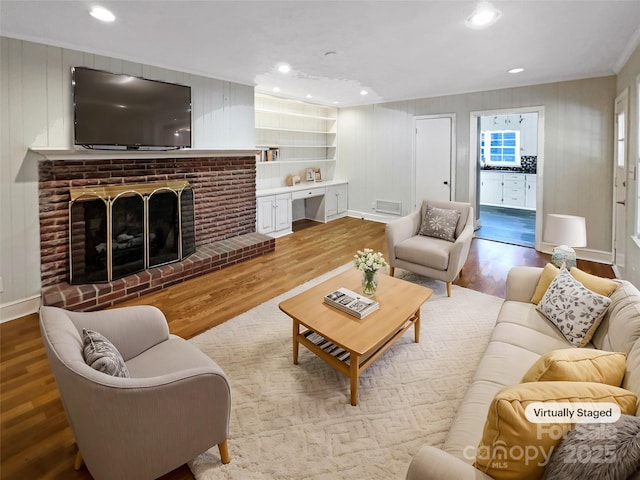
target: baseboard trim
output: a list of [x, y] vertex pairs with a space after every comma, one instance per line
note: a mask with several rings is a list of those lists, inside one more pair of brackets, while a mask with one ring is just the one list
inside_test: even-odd
[[26, 316], [38, 312], [41, 305], [41, 296], [39, 295], [34, 296], [12, 302], [5, 303], [0, 305], [0, 323], [2, 323]]
[[382, 223], [388, 223], [392, 221], [401, 217], [393, 215], [374, 214], [363, 212], [349, 210], [347, 214], [350, 217], [363, 219], [377, 222]]

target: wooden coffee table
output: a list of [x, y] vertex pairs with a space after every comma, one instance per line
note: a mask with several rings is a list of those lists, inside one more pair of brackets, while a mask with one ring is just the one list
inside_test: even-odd
[[362, 293], [361, 274], [357, 269], [353, 268], [281, 303], [278, 307], [293, 320], [293, 363], [298, 365], [298, 352], [300, 343], [337, 370], [350, 378], [351, 405], [357, 405], [358, 381], [360, 374], [380, 356], [413, 325], [415, 342], [419, 342], [420, 328], [420, 307], [433, 293], [431, 289], [414, 284], [383, 274], [378, 274], [378, 290], [372, 298], [379, 302], [380, 308], [361, 320], [328, 305], [323, 302], [323, 296], [339, 288], [343, 287], [358, 293]]

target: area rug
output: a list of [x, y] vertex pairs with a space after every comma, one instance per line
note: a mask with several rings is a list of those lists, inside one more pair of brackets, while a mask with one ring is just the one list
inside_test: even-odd
[[193, 343], [218, 363], [226, 373], [231, 384], [232, 402], [229, 444], [231, 463], [221, 464], [218, 449], [214, 447], [188, 463], [197, 480], [242, 479], [314, 480], [355, 479], [403, 479], [412, 457], [423, 444], [441, 445], [486, 345], [503, 299], [454, 286], [448, 299], [443, 283], [398, 270], [395, 276], [433, 288], [434, 296], [422, 306], [421, 342], [414, 343], [411, 329], [360, 376], [358, 406], [350, 406], [349, 379], [331, 368], [301, 345], [298, 366], [292, 363], [291, 320], [277, 308], [280, 302], [353, 266], [345, 265], [273, 299], [192, 339]]

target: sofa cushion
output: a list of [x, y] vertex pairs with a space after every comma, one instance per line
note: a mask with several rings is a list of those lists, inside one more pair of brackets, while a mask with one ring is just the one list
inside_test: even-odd
[[454, 244], [448, 241], [431, 237], [417, 235], [409, 238], [399, 243], [395, 247], [395, 255], [397, 259], [421, 265], [425, 265], [438, 270], [446, 271], [448, 267], [451, 248]]
[[455, 234], [460, 216], [460, 210], [437, 208], [430, 204], [427, 204], [418, 233], [420, 235], [437, 238], [453, 242], [455, 241]]
[[572, 267], [570, 270], [570, 274], [586, 288], [594, 292], [604, 296], [609, 296], [616, 290], [619, 285], [619, 283], [608, 278], [601, 277], [584, 272], [576, 267]]
[[630, 415], [621, 415], [617, 422], [603, 424], [595, 423], [585, 423], [577, 424], [574, 429], [568, 432], [554, 450], [544, 472], [543, 480], [582, 480], [587, 478], [617, 480], [628, 480], [640, 467], [640, 447], [638, 443], [640, 436], [640, 418]]
[[[615, 291], [620, 283], [607, 278], [600, 277], [584, 272], [576, 267], [572, 267], [569, 272], [573, 277], [589, 290], [604, 296], [609, 296]], [[531, 299], [531, 303], [538, 304], [544, 295], [553, 280], [558, 274], [560, 270], [549, 262], [543, 269], [538, 282], [534, 293]]]
[[83, 329], [82, 333], [83, 343], [83, 356], [86, 363], [94, 369], [112, 376], [118, 377], [129, 378], [129, 373], [127, 367], [122, 356], [115, 346], [105, 337], [101, 334], [91, 330]]
[[579, 404], [610, 402], [619, 405], [621, 413], [630, 414], [635, 413], [638, 397], [633, 393], [618, 387], [592, 382], [530, 382], [507, 387], [501, 390], [491, 402], [480, 443], [477, 450], [475, 464], [477, 468], [497, 480], [536, 479], [542, 476], [545, 463], [562, 437], [562, 433], [570, 428], [571, 424], [564, 422], [532, 423], [525, 414], [525, 410], [531, 403], [569, 402]]
[[529, 369], [522, 378], [522, 382], [551, 381], [582, 381], [603, 383], [614, 386], [620, 386], [625, 373], [626, 357], [625, 353], [601, 351], [594, 349], [582, 349], [571, 348], [552, 351], [539, 358]]
[[589, 342], [611, 302], [610, 298], [592, 292], [572, 277], [568, 271], [563, 268], [552, 282], [537, 307], [548, 319], [552, 321], [569, 341], [575, 346], [580, 347], [584, 346]]
[[534, 293], [531, 299], [531, 303], [538, 304], [543, 297], [551, 283], [559, 273], [559, 269], [554, 265], [548, 262], [543, 269], [539, 279]]

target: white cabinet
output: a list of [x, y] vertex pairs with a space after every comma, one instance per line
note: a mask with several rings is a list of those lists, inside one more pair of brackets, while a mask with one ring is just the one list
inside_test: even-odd
[[525, 196], [525, 206], [526, 208], [535, 210], [537, 204], [536, 200], [536, 196], [537, 178], [535, 174], [525, 174], [526, 179], [525, 183], [526, 187]]
[[290, 193], [257, 197], [257, 213], [256, 217], [257, 227], [257, 232], [265, 234], [271, 234], [274, 236], [279, 236], [291, 233], [292, 229], [292, 218], [291, 211], [292, 201]]
[[508, 173], [503, 175], [503, 206], [516, 207], [524, 207], [525, 203], [525, 175], [518, 173]]
[[503, 181], [501, 173], [485, 171], [481, 171], [481, 192], [480, 203], [490, 205], [502, 205], [502, 195]]
[[536, 209], [536, 178], [535, 174], [513, 173], [504, 173], [493, 171], [481, 171], [480, 204], [514, 208], [531, 209]]
[[333, 186], [327, 187], [326, 192], [326, 203], [325, 205], [327, 217], [334, 217], [346, 214], [348, 207], [348, 191], [347, 184], [342, 184]]

